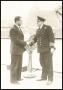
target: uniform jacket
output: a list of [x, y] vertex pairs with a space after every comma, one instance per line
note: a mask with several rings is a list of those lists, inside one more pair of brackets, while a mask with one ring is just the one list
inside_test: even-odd
[[37, 41], [37, 48], [39, 53], [49, 51], [51, 47], [49, 44], [50, 44], [50, 42], [54, 43], [54, 35], [51, 27], [49, 26], [44, 24], [41, 29], [37, 29], [36, 34], [33, 40], [34, 40], [35, 44]]
[[26, 43], [24, 40], [24, 36], [22, 32], [23, 31], [20, 31], [18, 27], [15, 25], [10, 29], [10, 36], [11, 42], [10, 51], [12, 55], [19, 55], [23, 54], [24, 50], [25, 50], [24, 45], [25, 47]]

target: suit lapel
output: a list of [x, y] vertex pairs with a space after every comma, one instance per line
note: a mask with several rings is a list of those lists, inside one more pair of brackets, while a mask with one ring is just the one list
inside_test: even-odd
[[19, 29], [15, 24], [14, 27], [23, 37], [24, 35], [23, 33], [21, 29], [20, 31]]
[[24, 35], [21, 29], [19, 31], [24, 37]]

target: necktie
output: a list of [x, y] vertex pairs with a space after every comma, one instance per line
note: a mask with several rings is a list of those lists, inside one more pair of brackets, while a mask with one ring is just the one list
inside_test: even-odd
[[23, 33], [20, 27], [19, 28], [20, 31], [23, 35]]

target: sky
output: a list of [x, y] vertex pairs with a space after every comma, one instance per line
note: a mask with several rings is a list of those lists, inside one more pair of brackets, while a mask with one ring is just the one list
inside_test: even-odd
[[[52, 26], [54, 28], [58, 28], [58, 32], [57, 30], [56, 32], [57, 34], [55, 35], [61, 37], [62, 29], [59, 29], [59, 28], [63, 27], [61, 25], [63, 24], [59, 23], [59, 21], [56, 15], [54, 11], [56, 11], [54, 10], [60, 6], [62, 6], [62, 1], [1, 1], [1, 27], [5, 27], [1, 29], [3, 30], [1, 31], [6, 31], [4, 30], [8, 31], [10, 29], [7, 27], [12, 27], [14, 24], [14, 20], [15, 16], [22, 16], [23, 22], [22, 26], [23, 24], [24, 29], [24, 33], [26, 30], [27, 33], [31, 31], [33, 30], [34, 31], [35, 30], [36, 31], [37, 24], [36, 19], [37, 19], [36, 16], [39, 15], [43, 17], [43, 15], [45, 19], [46, 17], [46, 24], [48, 24]], [[51, 12], [52, 11], [54, 12], [52, 15]], [[37, 11], [39, 12], [41, 13], [37, 13]], [[43, 12], [44, 10], [45, 12], [46, 13]], [[7, 34], [6, 32], [5, 34]], [[50, 13], [47, 13], [48, 12]], [[8, 28], [5, 28], [6, 27]], [[28, 29], [28, 32], [27, 31]]]
[[[63, 1], [1, 1], [1, 18], [2, 26], [5, 26], [9, 23], [10, 26], [12, 21], [13, 24], [13, 21], [14, 17], [18, 15], [23, 17], [23, 20], [26, 24], [26, 19], [28, 19], [29, 12], [32, 10], [36, 10], [35, 11], [37, 10], [41, 10], [45, 11], [43, 10], [50, 11], [54, 10], [63, 3], [61, 2]], [[32, 13], [32, 12], [31, 11], [31, 13]]]
[[6, 15], [13, 13], [12, 14], [12, 15], [16, 14], [20, 14], [21, 11], [22, 13], [21, 14], [25, 16], [27, 15], [27, 14], [31, 9], [31, 8], [35, 9], [39, 8], [37, 9], [44, 10], [49, 10], [47, 11], [53, 10], [58, 7], [58, 6], [62, 4], [62, 1], [1, 1], [1, 11], [3, 15], [4, 11]]

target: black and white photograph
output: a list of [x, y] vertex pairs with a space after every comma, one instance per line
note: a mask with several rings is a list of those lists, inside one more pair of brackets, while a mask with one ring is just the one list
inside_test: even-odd
[[1, 89], [62, 89], [62, 1], [1, 1]]

